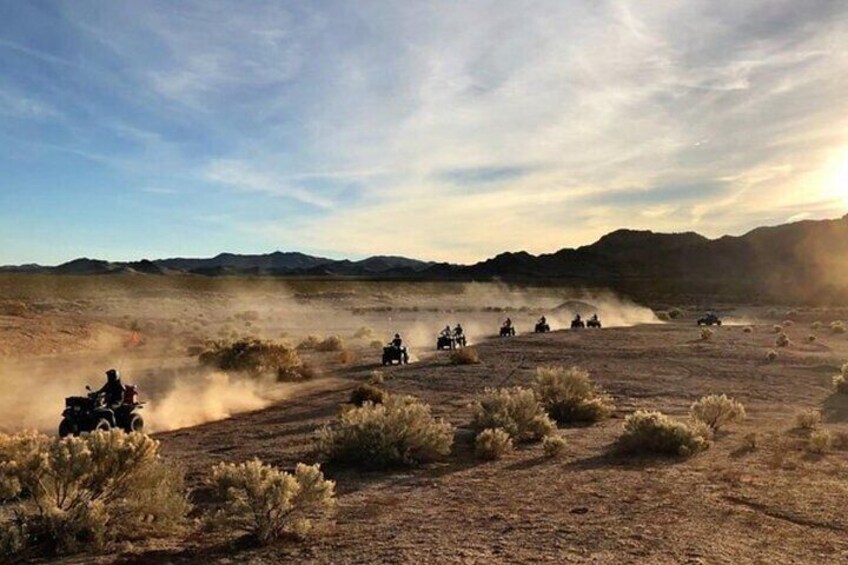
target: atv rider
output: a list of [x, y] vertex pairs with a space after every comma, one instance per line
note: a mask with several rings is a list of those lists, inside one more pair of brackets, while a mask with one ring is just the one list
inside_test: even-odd
[[546, 325], [547, 323], [546, 318], [544, 315], [539, 319], [538, 324], [541, 325]]
[[458, 324], [457, 322], [455, 329], [454, 327], [453, 333], [454, 337], [460, 338], [463, 337], [463, 329], [459, 322]]
[[503, 322], [502, 327], [507, 328], [512, 328], [512, 321], [509, 317]]
[[400, 335], [396, 333], [393, 340], [390, 343], [393, 347], [399, 350], [403, 350], [403, 341], [400, 336]]
[[451, 330], [449, 325], [446, 325], [444, 329], [442, 330], [440, 336], [446, 338], [450, 338], [451, 336]]
[[574, 322], [578, 322], [577, 323], [581, 322], [581, 315], [578, 313], [576, 313], [574, 320]]
[[121, 382], [120, 373], [114, 369], [106, 370], [107, 382], [95, 393], [104, 395], [106, 405], [113, 408], [121, 405], [123, 401], [125, 389]]
[[598, 322], [599, 321], [597, 313], [594, 313], [590, 320], [590, 321], [594, 322]]

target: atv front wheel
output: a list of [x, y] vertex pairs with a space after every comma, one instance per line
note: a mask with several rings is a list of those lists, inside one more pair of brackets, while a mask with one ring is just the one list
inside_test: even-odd
[[110, 431], [112, 427], [108, 420], [101, 418], [96, 423], [93, 429], [94, 432], [101, 431], [106, 432]]
[[143, 417], [139, 414], [135, 413], [131, 415], [127, 424], [126, 430], [128, 433], [135, 432], [142, 432], [144, 427], [144, 422]]
[[67, 419], [63, 419], [60, 423], [58, 432], [60, 438], [64, 438], [68, 436], [73, 435], [74, 431], [74, 427], [72, 423]]

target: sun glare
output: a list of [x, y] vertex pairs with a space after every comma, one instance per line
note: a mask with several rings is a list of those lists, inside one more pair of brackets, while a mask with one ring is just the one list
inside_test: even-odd
[[828, 195], [840, 200], [844, 205], [848, 206], [848, 148], [842, 150], [828, 163], [827, 172], [827, 185], [825, 189]]

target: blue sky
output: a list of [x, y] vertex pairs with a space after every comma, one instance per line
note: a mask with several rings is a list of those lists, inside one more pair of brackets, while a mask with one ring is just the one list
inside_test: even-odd
[[743, 232], [760, 224], [843, 215], [848, 205], [848, 4], [835, 0], [638, 2], [625, 0], [477, 1], [458, 2], [42, 1], [0, 0], [0, 264], [35, 262], [54, 264], [79, 256], [120, 259], [295, 250], [336, 257], [399, 254], [435, 260], [476, 261], [506, 250], [545, 252], [588, 243], [618, 227], [668, 231], [696, 230], [709, 236]]

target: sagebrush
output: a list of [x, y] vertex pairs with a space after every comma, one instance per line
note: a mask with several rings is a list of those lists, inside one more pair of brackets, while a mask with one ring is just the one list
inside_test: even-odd
[[802, 410], [796, 414], [794, 423], [797, 428], [809, 430], [817, 427], [822, 422], [822, 415], [820, 411], [814, 409]]
[[545, 456], [549, 458], [556, 458], [564, 456], [567, 451], [567, 442], [563, 437], [555, 435], [551, 435], [544, 438], [542, 445]]
[[835, 321], [831, 323], [830, 328], [833, 333], [841, 334], [846, 332], [846, 327], [842, 321]]
[[411, 466], [436, 460], [449, 454], [453, 442], [454, 432], [450, 424], [432, 416], [429, 405], [409, 396], [386, 395], [382, 404], [367, 403], [343, 412], [335, 425], [326, 427], [318, 433], [318, 448], [332, 463], [370, 468], [384, 468], [394, 466]]
[[364, 383], [357, 386], [351, 393], [349, 402], [357, 406], [362, 406], [365, 402], [370, 402], [374, 404], [382, 404], [386, 397], [387, 393], [382, 389], [377, 386], [368, 383]]
[[786, 333], [780, 332], [775, 341], [775, 345], [778, 347], [788, 347], [791, 343], [789, 338]]
[[0, 437], [0, 498], [8, 504], [14, 518], [5, 524], [2, 543], [9, 552], [36, 555], [58, 555], [99, 548], [109, 542], [134, 540], [170, 535], [182, 528], [190, 506], [187, 500], [182, 475], [179, 470], [163, 462], [158, 455], [158, 442], [142, 434], [112, 430], [63, 439], [28, 433]]
[[610, 417], [615, 408], [612, 398], [591, 381], [588, 371], [577, 367], [566, 368], [561, 366], [537, 367], [534, 383], [534, 390], [543, 407], [554, 420], [560, 423], [595, 422]]
[[833, 436], [830, 431], [823, 429], [813, 430], [808, 439], [807, 446], [807, 450], [812, 453], [821, 455], [831, 450], [833, 443]]
[[718, 395], [713, 394], [703, 397], [690, 406], [690, 417], [694, 420], [699, 421], [710, 427], [714, 433], [727, 424], [733, 422], [739, 422], [745, 419], [746, 415], [744, 406], [739, 402], [734, 399], [730, 398], [724, 394]]
[[832, 380], [834, 391], [839, 394], [848, 394], [848, 363], [844, 363], [841, 369], [840, 373], [834, 376]]
[[552, 432], [555, 427], [533, 390], [520, 387], [513, 388], [487, 389], [472, 406], [473, 416], [471, 426], [478, 431], [489, 429], [501, 429], [517, 442], [539, 441]]
[[455, 365], [465, 365], [480, 364], [480, 358], [477, 350], [473, 347], [462, 347], [464, 348], [457, 349], [451, 352], [450, 359], [451, 363]]
[[479, 433], [475, 439], [475, 454], [478, 458], [486, 460], [497, 460], [502, 458], [513, 450], [513, 442], [510, 434], [500, 428], [487, 428]]
[[625, 454], [638, 455], [646, 454], [688, 457], [708, 448], [711, 435], [708, 426], [699, 422], [685, 423], [673, 420], [664, 414], [654, 411], [638, 411], [626, 417], [624, 431], [617, 441], [617, 447], [618, 451]]
[[303, 537], [312, 529], [313, 520], [323, 518], [334, 505], [335, 482], [325, 479], [318, 465], [297, 464], [294, 473], [287, 473], [255, 459], [244, 463], [236, 464], [221, 463], [212, 468], [211, 485], [216, 493], [220, 517], [230, 526], [252, 533], [259, 543], [268, 543], [287, 535]]
[[199, 360], [201, 364], [219, 369], [224, 371], [244, 373], [254, 377], [273, 376], [278, 380], [299, 380], [307, 378], [309, 373], [295, 350], [286, 344], [279, 343], [257, 339], [244, 339], [231, 342], [221, 340], [208, 343], [204, 352], [199, 355]]

